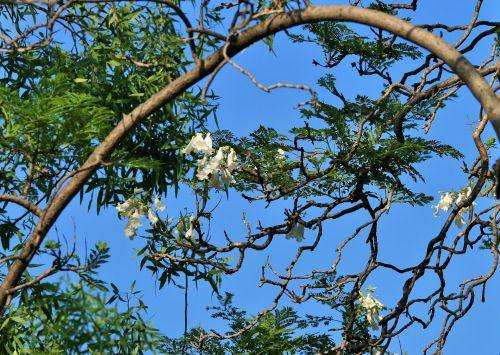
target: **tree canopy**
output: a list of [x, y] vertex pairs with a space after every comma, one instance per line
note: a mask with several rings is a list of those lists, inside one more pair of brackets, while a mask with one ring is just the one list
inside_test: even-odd
[[[315, 5], [307, 1], [245, 1], [226, 2], [161, 0], [146, 1], [80, 0], [0, 0], [0, 317], [0, 350], [7, 353], [180, 353], [191, 354], [248, 353], [271, 354], [294, 353], [393, 354], [400, 334], [439, 323], [434, 339], [421, 351], [440, 354], [455, 323], [466, 315], [480, 293], [482, 299], [497, 267], [499, 253], [497, 183], [493, 154], [500, 131], [500, 100], [497, 96], [500, 68], [500, 22], [481, 18], [483, 0], [476, 1], [468, 24], [412, 23], [419, 10], [418, 1], [340, 1], [334, 5]], [[218, 300], [206, 310], [223, 328], [187, 327], [187, 300], [182, 338], [162, 333], [153, 322], [137, 288], [124, 291], [100, 276], [99, 269], [112, 254], [105, 237], [81, 254], [75, 245], [85, 241], [60, 236], [54, 223], [73, 199], [79, 199], [82, 211], [114, 209], [126, 228], [113, 237], [142, 239], [137, 254], [142, 272], [154, 276], [159, 287], [184, 287], [187, 299], [189, 283], [207, 283]], [[279, 89], [304, 92], [303, 100], [296, 103], [297, 118], [285, 131], [263, 120], [248, 136], [222, 126], [218, 119], [220, 97], [214, 86], [225, 67], [231, 67], [261, 90], [269, 92]], [[300, 48], [314, 46], [324, 57], [309, 57], [311, 67], [323, 68], [315, 86], [298, 83], [266, 84], [238, 61], [238, 55], [256, 43], [265, 43], [271, 56], [280, 54], [274, 43], [278, 35]], [[385, 257], [388, 229], [383, 225], [397, 207], [402, 205], [413, 230], [421, 227], [411, 216], [422, 205], [445, 217], [431, 235], [425, 233], [417, 261], [401, 262]], [[461, 100], [469, 91], [481, 106], [469, 123], [474, 153], [429, 134], [451, 100]], [[234, 304], [236, 290], [225, 290], [224, 283], [229, 275], [238, 274], [256, 254], [269, 255], [255, 271], [261, 286], [274, 290], [268, 307], [254, 313]], [[460, 184], [430, 195], [424, 188], [430, 165], [435, 168], [446, 158], [461, 168]], [[461, 273], [457, 284], [448, 272], [466, 256], [480, 253], [482, 261], [474, 275]], [[394, 288], [390, 302], [380, 301], [374, 279]], [[300, 304], [321, 304], [324, 314], [300, 313]], [[346, 89], [339, 73], [350, 69], [355, 88]], [[286, 261], [271, 252], [277, 244], [292, 252]], [[228, 208], [238, 210], [239, 220], [223, 221]], [[328, 260], [313, 259], [328, 244]], [[339, 233], [336, 222], [348, 225], [349, 234]], [[465, 117], [457, 117], [451, 125], [465, 124]], [[270, 209], [281, 211], [270, 218], [264, 217]], [[170, 207], [175, 199], [183, 206], [177, 210]], [[367, 86], [381, 88], [376, 96]], [[189, 190], [189, 199], [177, 194]], [[347, 263], [345, 254], [357, 257]], [[494, 134], [486, 129], [491, 121]]]

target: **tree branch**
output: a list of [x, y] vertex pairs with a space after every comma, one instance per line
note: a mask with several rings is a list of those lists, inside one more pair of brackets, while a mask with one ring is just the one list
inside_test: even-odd
[[[400, 19], [377, 11], [349, 6], [312, 6], [304, 9], [274, 15], [243, 32], [237, 33], [229, 39], [226, 53], [230, 58], [244, 49], [270, 35], [295, 26], [324, 21], [346, 21], [355, 22], [383, 29], [406, 39], [428, 50], [441, 59], [456, 72], [469, 88], [487, 112], [489, 119], [493, 124], [498, 136], [500, 136], [500, 101], [483, 78], [470, 63], [457, 50], [435, 35]], [[224, 61], [224, 46], [198, 64], [191, 70], [171, 83], [128, 114], [124, 115], [121, 121], [87, 159], [79, 171], [61, 190], [55, 199], [46, 209], [42, 217], [27, 240], [19, 258], [13, 264], [0, 287], [0, 310], [4, 307], [8, 299], [9, 290], [15, 287], [22, 274], [39, 248], [46, 235], [64, 209], [100, 166], [100, 162], [105, 160], [131, 130], [150, 115], [211, 73]]]

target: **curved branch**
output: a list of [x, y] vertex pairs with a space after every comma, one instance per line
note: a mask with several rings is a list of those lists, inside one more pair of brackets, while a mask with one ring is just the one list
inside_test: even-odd
[[20, 206], [24, 207], [28, 211], [33, 213], [39, 217], [42, 215], [43, 211], [39, 207], [28, 200], [18, 196], [13, 195], [1, 194], [0, 195], [0, 201], [12, 202]]
[[500, 138], [500, 101], [483, 78], [470, 63], [454, 48], [432, 33], [392, 16], [377, 11], [349, 6], [311, 6], [304, 9], [275, 15], [241, 33], [235, 33], [224, 46], [207, 58], [199, 63], [191, 70], [171, 83], [128, 114], [124, 115], [121, 121], [87, 159], [80, 170], [64, 187], [53, 201], [46, 208], [43, 216], [28, 239], [18, 259], [10, 269], [0, 288], [0, 310], [6, 304], [8, 297], [7, 291], [16, 285], [24, 271], [40, 246], [44, 238], [60, 214], [72, 199], [100, 166], [101, 162], [105, 160], [114, 150], [125, 136], [136, 126], [150, 115], [211, 73], [223, 62], [225, 53], [231, 57], [253, 44], [270, 35], [295, 26], [322, 21], [348, 21], [364, 24], [385, 30], [408, 40], [428, 50], [441, 59], [456, 72], [469, 88], [487, 112], [489, 119], [494, 125], [496, 133]]

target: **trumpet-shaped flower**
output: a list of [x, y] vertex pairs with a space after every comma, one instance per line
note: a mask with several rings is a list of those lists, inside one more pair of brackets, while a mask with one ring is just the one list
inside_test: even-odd
[[136, 209], [133, 213], [132, 216], [130, 216], [125, 228], [125, 234], [128, 238], [132, 239], [136, 236], [137, 230], [142, 225], [141, 221], [142, 215], [139, 210], [140, 209]]
[[456, 204], [459, 204], [466, 200], [470, 195], [472, 191], [472, 189], [469, 185], [467, 188], [459, 193], [457, 198], [456, 200]]
[[198, 133], [194, 136], [193, 136], [187, 146], [180, 151], [184, 154], [189, 154], [194, 151], [195, 152], [201, 152], [207, 155], [211, 154], [213, 151], [212, 144], [212, 140], [209, 132], [204, 139], [202, 133]]
[[378, 329], [378, 323], [382, 318], [378, 311], [385, 309], [384, 308], [383, 304], [376, 299], [370, 294], [366, 296], [360, 293], [360, 304], [366, 313], [366, 317], [370, 325], [374, 330]]
[[226, 185], [228, 185], [235, 182], [235, 181], [229, 169], [230, 168], [224, 168], [222, 172], [221, 182]]
[[227, 168], [231, 173], [236, 167], [237, 157], [236, 153], [233, 148], [231, 148], [227, 158]]
[[446, 192], [442, 194], [441, 193], [441, 198], [438, 204], [439, 205], [432, 206], [434, 209], [434, 215], [436, 218], [439, 214], [439, 209], [444, 210], [442, 211], [447, 212], [452, 206], [454, 202], [454, 194], [450, 192]]
[[156, 216], [152, 210], [153, 209], [148, 209], [148, 215], [147, 215], [150, 222], [153, 226], [157, 224], [159, 220], [160, 219]]
[[184, 237], [193, 243], [195, 242], [194, 232], [193, 227], [193, 223], [195, 219], [194, 215], [191, 215], [189, 219], [189, 225], [188, 229], [185, 234]]
[[220, 169], [224, 159], [222, 147], [221, 149], [220, 147], [216, 155], [208, 160], [208, 161], [202, 169], [198, 171], [197, 176], [198, 180], [204, 180], [209, 179], [211, 175], [214, 175], [218, 173]]
[[131, 206], [132, 208], [132, 204], [130, 200], [126, 200], [126, 201], [122, 203], [118, 203], [116, 207], [117, 211], [121, 214], [125, 215], [129, 213]]
[[200, 181], [208, 180], [210, 187], [220, 188], [223, 185], [228, 185], [235, 182], [231, 172], [236, 169], [238, 159], [235, 150], [227, 146], [221, 147], [217, 150], [216, 154], [212, 156], [213, 151], [212, 144], [212, 140], [209, 132], [204, 139], [201, 133], [197, 133], [191, 140], [187, 146], [182, 151], [185, 155], [194, 151], [203, 153], [203, 157], [197, 160], [197, 167], [198, 165], [196, 176]]
[[465, 222], [465, 214], [467, 210], [466, 208], [462, 208], [457, 214], [455, 218], [455, 224], [458, 228], [462, 228], [464, 226]]
[[155, 208], [160, 211], [164, 211], [166, 209], [166, 205], [163, 203], [161, 201], [159, 197], [160, 196], [155, 196], [154, 203]]

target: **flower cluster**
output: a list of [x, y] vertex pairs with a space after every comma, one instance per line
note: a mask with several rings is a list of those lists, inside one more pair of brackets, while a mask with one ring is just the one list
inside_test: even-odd
[[198, 166], [196, 177], [201, 181], [208, 180], [211, 187], [219, 188], [224, 185], [227, 186], [235, 181], [232, 174], [237, 165], [237, 155], [233, 148], [226, 146], [220, 147], [217, 151], [215, 155], [212, 155], [214, 151], [212, 144], [212, 140], [209, 132], [204, 139], [202, 133], [198, 133], [194, 136], [193, 136], [187, 146], [180, 151], [184, 154], [189, 154], [194, 152], [203, 154], [203, 158], [196, 161]]
[[[439, 203], [431, 207], [434, 208], [434, 216], [438, 217], [440, 209], [446, 212], [452, 207], [454, 203], [459, 204], [466, 200], [470, 195], [473, 189], [469, 186], [457, 194], [453, 192], [446, 192], [442, 193]], [[468, 209], [463, 207], [457, 214], [455, 221], [456, 227], [461, 228], [465, 223], [465, 215]], [[475, 203], [472, 204], [475, 205]]]
[[366, 296], [361, 292], [359, 294], [359, 301], [362, 308], [366, 314], [366, 317], [370, 325], [374, 330], [378, 329], [378, 322], [383, 318], [378, 312], [385, 309], [385, 308], [381, 302], [380, 302], [370, 294]]
[[[142, 226], [142, 222], [141, 221], [143, 217], [147, 216], [152, 227], [158, 223], [157, 211], [162, 211], [166, 208], [165, 204], [161, 202], [159, 197], [156, 196], [152, 205], [146, 205], [143, 201], [136, 197], [144, 191], [140, 189], [134, 189], [134, 196], [121, 203], [117, 204], [116, 208], [120, 216], [128, 219], [124, 232], [128, 238], [132, 239], [136, 236], [138, 228]], [[156, 211], [153, 210], [153, 206]]]

